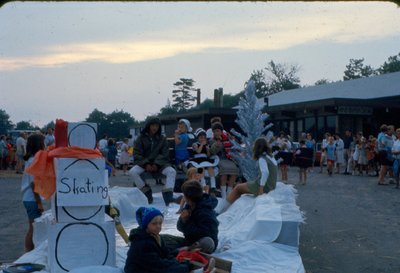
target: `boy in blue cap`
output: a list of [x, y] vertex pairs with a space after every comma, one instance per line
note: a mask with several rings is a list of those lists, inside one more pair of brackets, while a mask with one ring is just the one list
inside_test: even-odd
[[194, 268], [188, 261], [180, 262], [171, 255], [166, 246], [160, 234], [163, 221], [163, 215], [157, 208], [140, 207], [136, 212], [136, 217], [139, 227], [131, 230], [129, 238], [131, 245], [128, 251], [126, 262], [124, 269], [125, 273], [187, 273]]

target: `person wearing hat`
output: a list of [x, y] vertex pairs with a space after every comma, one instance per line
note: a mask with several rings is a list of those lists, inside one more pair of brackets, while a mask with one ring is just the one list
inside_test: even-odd
[[144, 182], [140, 176], [143, 172], [156, 173], [161, 173], [166, 176], [166, 183], [162, 191], [162, 195], [165, 203], [167, 206], [174, 201], [173, 194], [173, 190], [175, 185], [176, 171], [171, 165], [169, 157], [169, 149], [166, 137], [161, 134], [161, 121], [156, 117], [152, 117], [148, 119], [145, 127], [137, 138], [134, 143], [134, 166], [129, 171], [129, 175], [133, 177], [133, 182], [147, 197], [149, 204], [153, 203], [152, 191], [150, 186]]
[[163, 215], [160, 210], [152, 207], [140, 207], [136, 212], [136, 219], [139, 226], [136, 228], [131, 230], [129, 238], [131, 244], [127, 254], [124, 270], [125, 273], [188, 273], [195, 267], [188, 261], [179, 262], [169, 251], [164, 241], [160, 235], [163, 221]]
[[[197, 137], [197, 142], [193, 143], [192, 147], [194, 154], [193, 158], [189, 161], [188, 166], [198, 168], [203, 168], [207, 170], [208, 175], [210, 178], [211, 189], [215, 190], [216, 184], [214, 168], [218, 165], [219, 160], [218, 156], [211, 156], [210, 149], [207, 139], [206, 131], [202, 128], [198, 128], [195, 132], [195, 136]], [[201, 183], [204, 188], [205, 186], [205, 181], [204, 176], [202, 176]]]
[[183, 169], [183, 167], [189, 158], [189, 153], [188, 149], [189, 137], [188, 132], [191, 132], [192, 130], [190, 123], [187, 119], [180, 119], [178, 122], [178, 126], [174, 133], [175, 147], [175, 158], [176, 164], [179, 169]]

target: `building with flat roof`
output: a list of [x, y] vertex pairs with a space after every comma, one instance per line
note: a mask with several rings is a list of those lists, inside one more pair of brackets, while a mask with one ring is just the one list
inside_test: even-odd
[[358, 79], [283, 91], [263, 98], [267, 105], [265, 111], [270, 115], [270, 119], [275, 125], [271, 128], [277, 133], [282, 130], [297, 140], [301, 132], [308, 132], [312, 133], [315, 139], [322, 139], [324, 132], [339, 133], [343, 135], [344, 131], [348, 129], [354, 132], [362, 131], [365, 136], [372, 134], [376, 136], [379, 130], [380, 124], [393, 124], [396, 128], [400, 126], [400, 72], [396, 72], [372, 77]]

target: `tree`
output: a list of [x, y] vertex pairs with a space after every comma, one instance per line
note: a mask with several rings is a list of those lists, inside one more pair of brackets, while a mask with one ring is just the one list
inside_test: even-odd
[[133, 117], [128, 113], [121, 110], [114, 110], [111, 114], [106, 114], [102, 112], [95, 108], [86, 120], [88, 122], [97, 123], [98, 129], [98, 133], [96, 134], [100, 137], [106, 134], [111, 137], [118, 139], [122, 139], [128, 136], [130, 127], [131, 128], [137, 123]]
[[226, 94], [223, 95], [223, 106], [226, 108], [231, 108], [237, 106], [241, 97], [243, 96], [243, 91], [240, 92], [234, 95]]
[[172, 106], [169, 99], [168, 98], [166, 106], [162, 107], [160, 110], [159, 115], [165, 115], [174, 114], [178, 112], [178, 109], [177, 108]]
[[385, 60], [385, 63], [378, 69], [378, 73], [381, 74], [391, 73], [395, 72], [400, 71], [400, 53], [397, 55], [391, 56], [389, 57], [387, 63]]
[[13, 125], [11, 121], [10, 122], [10, 117], [6, 112], [5, 110], [1, 109], [0, 110], [0, 134], [6, 134], [8, 130], [12, 129], [13, 127]]
[[346, 69], [344, 72], [343, 80], [349, 80], [369, 77], [377, 74], [375, 70], [370, 66], [368, 65], [364, 65], [364, 58], [360, 58], [362, 59], [350, 59], [350, 64], [346, 65]]
[[89, 114], [89, 115], [86, 119], [87, 123], [88, 122], [96, 123], [98, 127], [98, 131], [97, 133], [98, 137], [100, 137], [104, 135], [108, 131], [106, 125], [107, 119], [107, 115], [96, 108]]
[[266, 89], [267, 89], [266, 95], [269, 95], [280, 92], [284, 90], [288, 90], [293, 89], [300, 88], [300, 80], [297, 74], [299, 70], [299, 67], [294, 65], [289, 66], [281, 64], [276, 64], [272, 59], [268, 64], [268, 66], [264, 69], [270, 74], [268, 87], [267, 85]]
[[180, 80], [174, 83], [175, 88], [177, 88], [172, 91], [173, 93], [173, 102], [172, 107], [174, 107], [179, 111], [184, 111], [193, 106], [194, 102], [197, 99], [189, 92], [194, 91], [198, 89], [193, 88], [194, 82], [196, 82], [192, 79], [180, 78]]
[[40, 130], [40, 128], [39, 127], [34, 125], [29, 121], [19, 121], [16, 125], [15, 129], [18, 130]]
[[319, 85], [323, 85], [328, 84], [331, 82], [327, 79], [323, 78], [324, 79], [321, 79], [317, 81], [316, 81], [314, 85], [316, 86]]
[[43, 132], [47, 132], [47, 128], [53, 128], [54, 130], [55, 126], [55, 122], [54, 121], [50, 121], [50, 122], [46, 124], [46, 125], [42, 127], [41, 131]]
[[128, 113], [123, 111], [124, 110], [114, 110], [114, 111], [106, 116], [106, 120], [105, 124], [107, 127], [101, 129], [107, 129], [108, 133], [109, 136], [118, 139], [122, 139], [128, 136], [129, 134], [129, 129], [135, 125], [136, 123], [135, 119]]
[[[233, 145], [231, 154], [239, 166], [243, 174], [247, 181], [254, 181], [258, 174], [258, 169], [256, 163], [253, 159], [253, 154], [252, 147], [256, 139], [266, 133], [266, 132], [273, 124], [264, 125], [269, 116], [267, 113], [262, 113], [262, 110], [265, 105], [265, 103], [257, 98], [254, 91], [256, 90], [254, 81], [249, 80], [244, 91], [244, 97], [241, 97], [238, 105], [237, 118], [235, 121], [240, 127], [244, 133], [243, 135], [233, 129], [231, 130], [232, 134], [240, 139], [243, 145], [240, 145], [237, 141], [232, 140]], [[273, 133], [269, 132], [266, 137], [271, 137]]]
[[208, 109], [214, 107], [214, 101], [211, 99], [208, 98], [206, 99], [196, 108], [201, 109]]
[[268, 87], [266, 83], [265, 74], [263, 70], [257, 70], [253, 71], [250, 77], [250, 81], [251, 80], [254, 82], [255, 86], [255, 93], [258, 98], [260, 98], [266, 96], [268, 92]]

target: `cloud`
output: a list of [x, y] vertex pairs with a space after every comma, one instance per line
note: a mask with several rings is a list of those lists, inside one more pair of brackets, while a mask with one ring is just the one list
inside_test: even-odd
[[349, 43], [382, 38], [393, 35], [400, 35], [397, 27], [400, 23], [400, 18], [393, 6], [389, 10], [387, 5], [378, 5], [373, 9], [369, 6], [348, 3], [343, 5], [327, 3], [317, 10], [314, 6], [298, 6], [298, 12], [263, 15], [259, 12], [254, 17], [234, 18], [230, 21], [219, 21], [227, 18], [217, 18], [213, 21], [208, 20], [199, 24], [192, 24], [184, 25], [177, 29], [167, 30], [136, 34], [129, 38], [96, 42], [84, 42], [68, 43], [44, 47], [42, 52], [31, 56], [17, 57], [0, 57], [0, 71], [22, 69], [28, 67], [58, 67], [81, 62], [132, 63], [166, 58], [186, 53], [193, 53], [204, 52], [210, 49], [221, 49], [225, 51], [274, 50], [290, 48], [302, 44], [327, 41], [337, 43]]

